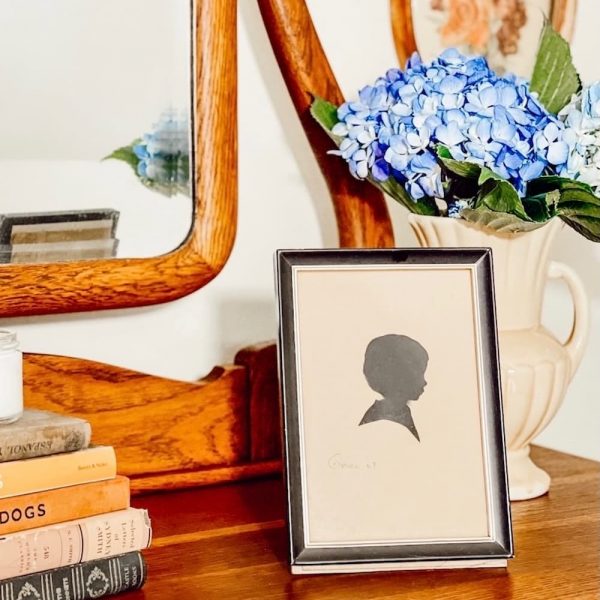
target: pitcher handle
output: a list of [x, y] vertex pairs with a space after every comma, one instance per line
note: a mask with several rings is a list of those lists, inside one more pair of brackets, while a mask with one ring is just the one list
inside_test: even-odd
[[569, 355], [571, 364], [571, 377], [574, 375], [581, 361], [588, 338], [590, 325], [590, 311], [589, 300], [582, 281], [573, 269], [563, 263], [555, 261], [551, 261], [549, 265], [548, 274], [549, 278], [554, 279], [563, 279], [567, 285], [573, 300], [574, 309], [572, 329], [567, 339], [563, 344]]

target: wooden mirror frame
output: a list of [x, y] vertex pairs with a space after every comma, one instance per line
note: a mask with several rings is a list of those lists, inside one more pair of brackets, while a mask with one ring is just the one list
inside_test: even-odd
[[193, 120], [195, 145], [193, 149], [194, 179], [193, 184], [194, 210], [192, 227], [186, 240], [174, 251], [157, 257], [79, 261], [59, 263], [0, 265], [0, 316], [9, 317], [120, 308], [156, 304], [176, 299], [203, 287], [221, 271], [230, 255], [236, 234], [237, 205], [237, 117], [236, 3], [228, 0], [192, 0], [194, 44]]
[[[114, 446], [117, 454], [119, 473], [130, 478], [132, 493], [203, 485], [276, 473], [281, 469], [276, 348], [270, 343], [239, 350], [233, 364], [217, 365], [208, 375], [197, 381], [177, 381], [81, 358], [29, 353], [24, 354], [24, 406], [80, 417], [91, 423], [94, 444]], [[193, 229], [188, 239], [173, 253], [150, 259], [133, 259], [0, 267], [0, 315], [25, 315], [152, 304], [173, 299], [200, 288], [219, 273], [231, 252], [236, 230], [237, 204], [237, 67], [237, 6], [232, 0], [193, 0], [196, 38], [195, 133], [197, 142], [194, 155], [196, 212]]]

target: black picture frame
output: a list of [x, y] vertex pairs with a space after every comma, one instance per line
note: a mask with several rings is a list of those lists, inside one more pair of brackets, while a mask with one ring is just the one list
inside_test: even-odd
[[[293, 572], [320, 572], [353, 566], [360, 570], [362, 565], [371, 565], [375, 571], [378, 564], [385, 568], [411, 568], [410, 564], [447, 566], [480, 566], [463, 563], [509, 558], [513, 557], [513, 545], [504, 435], [491, 249], [460, 248], [456, 249], [348, 249], [322, 250], [278, 250], [275, 255], [276, 281], [279, 317], [278, 350], [284, 436], [284, 458], [287, 495], [291, 563]], [[295, 274], [298, 269], [318, 269], [354, 266], [362, 268], [387, 266], [426, 266], [436, 265], [452, 265], [471, 268], [476, 280], [476, 319], [481, 335], [480, 373], [483, 383], [485, 409], [482, 418], [487, 448], [488, 498], [493, 535], [486, 541], [464, 541], [439, 543], [318, 547], [306, 547], [305, 534], [303, 484], [299, 418], [298, 367], [295, 327]]]

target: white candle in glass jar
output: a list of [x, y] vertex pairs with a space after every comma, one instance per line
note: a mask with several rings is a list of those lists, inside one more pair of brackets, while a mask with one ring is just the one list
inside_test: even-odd
[[15, 333], [5, 330], [0, 330], [0, 425], [14, 422], [22, 416], [23, 410], [23, 389], [22, 366], [22, 355], [19, 349], [17, 338]]

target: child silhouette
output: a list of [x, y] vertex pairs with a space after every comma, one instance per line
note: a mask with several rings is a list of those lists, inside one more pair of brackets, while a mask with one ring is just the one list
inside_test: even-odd
[[394, 334], [389, 334], [372, 339], [366, 348], [363, 372], [368, 384], [375, 391], [382, 395], [382, 399], [376, 400], [364, 415], [359, 425], [365, 424], [381, 420], [389, 420], [403, 425], [420, 441], [419, 435], [414, 423], [408, 402], [416, 400], [421, 396], [427, 383], [424, 377], [429, 358], [427, 351], [419, 342], [407, 336]]

